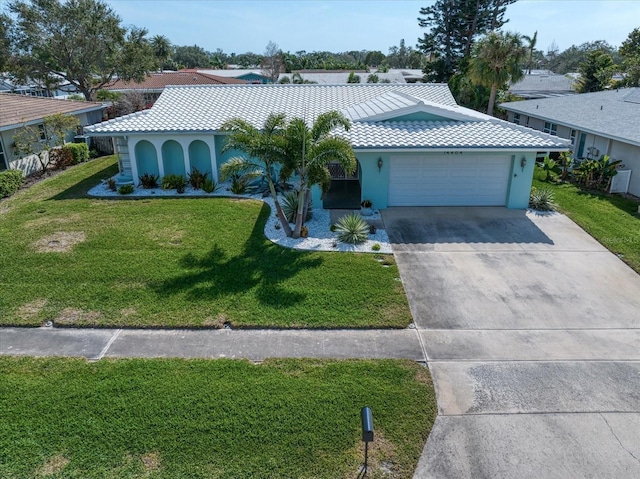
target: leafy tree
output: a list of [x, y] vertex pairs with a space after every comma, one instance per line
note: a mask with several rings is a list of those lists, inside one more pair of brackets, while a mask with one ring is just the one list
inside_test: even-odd
[[153, 50], [154, 55], [158, 62], [160, 68], [161, 74], [163, 71], [164, 65], [170, 60], [173, 50], [171, 43], [167, 37], [162, 35], [155, 35], [151, 40], [151, 46]]
[[418, 40], [418, 49], [433, 60], [426, 65], [425, 71], [427, 81], [446, 82], [458, 71], [460, 62], [468, 57], [476, 37], [499, 29], [508, 21], [504, 19], [507, 6], [517, 0], [436, 0], [432, 6], [421, 8], [418, 22], [420, 27], [429, 29], [428, 33]]
[[173, 60], [179, 67], [187, 68], [210, 67], [211, 55], [201, 47], [196, 45], [191, 46], [176, 46], [173, 55]]
[[382, 52], [378, 51], [369, 51], [365, 59], [365, 63], [369, 66], [373, 66], [376, 67], [382, 64], [386, 57], [385, 56]]
[[588, 53], [584, 61], [580, 64], [579, 69], [580, 77], [577, 82], [576, 89], [579, 93], [583, 93], [601, 91], [607, 88], [610, 84], [613, 73], [615, 68], [611, 56], [601, 50], [597, 50]]
[[573, 45], [562, 52], [553, 54], [550, 56], [548, 51], [548, 68], [556, 73], [563, 74], [571, 72], [577, 72], [581, 63], [585, 61], [589, 53], [598, 50], [602, 51], [610, 55], [615, 62], [617, 55], [616, 49], [602, 39], [597, 41], [587, 42], [577, 46]]
[[472, 57], [469, 64], [469, 77], [475, 83], [490, 88], [490, 94], [487, 113], [492, 116], [497, 92], [508, 83], [518, 81], [523, 77], [522, 64], [526, 55], [526, 50], [522, 43], [521, 38], [518, 34], [510, 33], [498, 33], [492, 32], [481, 40], [475, 45]]
[[287, 127], [285, 114], [270, 114], [263, 126], [262, 130], [258, 130], [245, 120], [239, 118], [231, 119], [223, 124], [222, 130], [230, 133], [223, 148], [223, 152], [237, 150], [246, 154], [249, 158], [234, 157], [220, 167], [221, 178], [225, 179], [237, 174], [259, 175], [266, 179], [268, 184], [270, 193], [275, 205], [278, 217], [287, 236], [292, 236], [292, 230], [279, 202], [275, 186], [275, 167], [282, 165], [286, 162], [287, 146], [285, 132]]
[[11, 19], [6, 15], [0, 13], [0, 72], [4, 72], [5, 65], [6, 65], [9, 59], [9, 49], [10, 47], [9, 34], [11, 23]]
[[298, 204], [295, 226], [292, 236], [296, 238], [300, 237], [301, 230], [307, 211], [310, 198], [310, 189], [312, 185], [318, 184], [324, 193], [329, 189], [331, 181], [331, 175], [327, 166], [330, 162], [337, 162], [350, 174], [355, 170], [357, 163], [351, 145], [347, 139], [331, 135], [337, 129], [349, 130], [350, 122], [344, 115], [336, 111], [329, 111], [318, 116], [312, 126], [308, 125], [303, 118], [293, 118], [289, 123], [286, 129], [286, 161], [283, 166], [281, 173], [285, 178], [297, 171], [300, 177], [300, 184]]
[[50, 153], [53, 148], [63, 146], [65, 142], [65, 138], [68, 133], [75, 130], [79, 124], [78, 120], [74, 115], [55, 114], [44, 117], [42, 125], [24, 125], [13, 137], [16, 149], [19, 154], [23, 156], [28, 156], [35, 155], [40, 165], [40, 174], [44, 174], [47, 170], [51, 162], [52, 156]]
[[63, 79], [72, 84], [89, 100], [94, 99], [96, 91], [118, 78], [128, 81], [133, 80], [142, 81], [148, 71], [152, 70], [154, 58], [145, 36], [146, 30], [134, 27], [130, 29], [121, 26], [121, 20], [107, 4], [99, 0], [67, 0], [63, 3], [59, 0], [16, 0], [8, 5], [16, 20], [11, 29], [12, 61], [9, 66], [9, 71], [20, 80], [33, 79], [49, 85]]
[[626, 40], [622, 44], [619, 50], [619, 53], [621, 57], [623, 70], [626, 75], [624, 81], [625, 86], [634, 87], [640, 86], [640, 28], [636, 28], [631, 32]]
[[283, 55], [277, 44], [271, 41], [267, 45], [263, 57], [261, 65], [263, 75], [270, 79], [272, 83], [276, 83], [283, 68]]

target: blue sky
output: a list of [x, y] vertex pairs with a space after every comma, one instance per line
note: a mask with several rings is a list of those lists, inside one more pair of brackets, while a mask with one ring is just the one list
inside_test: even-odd
[[[241, 53], [249, 51], [261, 54], [270, 40], [278, 44], [285, 52], [326, 50], [335, 52], [354, 50], [380, 50], [387, 54], [389, 46], [398, 45], [402, 37], [408, 45], [415, 45], [424, 31], [418, 27], [417, 20], [420, 8], [434, 3], [426, 0], [163, 0], [106, 0], [126, 23], [148, 28], [150, 35], [165, 35], [176, 45], [198, 45], [210, 51], [220, 48], [227, 53]], [[505, 29], [531, 35], [538, 30], [538, 48], [546, 51], [554, 40], [562, 51], [573, 44], [602, 39], [618, 47], [633, 29], [640, 26], [640, 0], [520, 0], [508, 7], [507, 16], [510, 20]]]

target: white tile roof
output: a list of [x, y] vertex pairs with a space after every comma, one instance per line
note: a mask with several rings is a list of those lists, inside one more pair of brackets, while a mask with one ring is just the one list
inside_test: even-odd
[[454, 105], [436, 103], [427, 99], [417, 97], [400, 91], [390, 91], [367, 101], [347, 108], [342, 112], [353, 121], [373, 121], [380, 120], [420, 111], [449, 119], [465, 121], [476, 120], [488, 120], [494, 118], [470, 109]]
[[[218, 132], [224, 122], [238, 116], [260, 129], [270, 113], [284, 112], [290, 117], [303, 117], [311, 124], [319, 114], [332, 110], [340, 110], [354, 121], [349, 133], [339, 133], [349, 138], [355, 148], [521, 148], [560, 149], [569, 147], [568, 141], [540, 132], [505, 122], [457, 105], [446, 84], [354, 84], [350, 85], [220, 85], [168, 86], [151, 109], [85, 128], [88, 133], [107, 136], [141, 133]], [[393, 121], [394, 111], [397, 116], [416, 111], [429, 113], [447, 118], [452, 121]], [[371, 121], [386, 118], [392, 121]]]
[[234, 117], [240, 117], [250, 122], [256, 127], [261, 127], [270, 113], [286, 112], [289, 117], [304, 117], [311, 123], [319, 114], [332, 110], [342, 110], [392, 91], [405, 92], [433, 102], [448, 105], [456, 104], [446, 84], [360, 84], [356, 85], [218, 85], [168, 86], [153, 107], [142, 115], [136, 114], [101, 123], [88, 130], [92, 133], [105, 133], [124, 134], [136, 132], [217, 131], [224, 122]]
[[499, 120], [489, 121], [398, 121], [370, 122], [354, 122], [349, 132], [341, 134], [349, 139], [355, 149], [384, 148], [451, 148], [530, 149], [551, 150], [568, 148], [570, 143], [566, 140], [540, 132]]

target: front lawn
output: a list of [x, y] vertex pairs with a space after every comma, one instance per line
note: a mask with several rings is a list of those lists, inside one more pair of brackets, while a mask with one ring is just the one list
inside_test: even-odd
[[165, 198], [130, 200], [107, 200], [87, 198], [84, 193], [101, 179], [116, 174], [115, 159], [110, 157], [86, 163], [36, 185], [0, 203], [0, 250], [3, 259], [0, 275], [0, 324], [38, 326], [49, 320], [59, 325], [88, 326], [179, 327], [219, 327], [226, 323], [241, 327], [386, 327], [403, 328], [411, 322], [411, 316], [397, 268], [391, 256], [385, 257], [388, 268], [368, 254], [299, 252], [275, 245], [265, 238], [263, 231], [269, 208], [259, 201], [218, 198]]
[[360, 361], [271, 360], [259, 365], [244, 361], [222, 360], [103, 360], [91, 363], [78, 359], [45, 359], [0, 357], [0, 477], [7, 478], [187, 478], [325, 478], [356, 477], [364, 455], [360, 435], [360, 409], [367, 404], [373, 411], [375, 439], [370, 448], [370, 469], [367, 477], [411, 477], [437, 412], [433, 388], [427, 369], [411, 361]]
[[570, 183], [557, 184], [544, 181], [545, 173], [537, 167], [533, 185], [538, 188], [549, 188], [553, 190], [560, 211], [569, 217], [604, 246], [617, 255], [636, 271], [640, 274], [640, 216], [638, 212], [638, 202], [620, 195], [613, 195], [592, 191], [587, 192]]

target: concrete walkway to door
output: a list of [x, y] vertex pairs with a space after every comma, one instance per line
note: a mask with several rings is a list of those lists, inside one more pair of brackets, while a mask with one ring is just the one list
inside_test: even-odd
[[415, 478], [561, 478], [640, 477], [640, 311], [640, 277], [566, 217], [560, 214], [542, 215], [501, 208], [389, 208], [383, 216], [436, 387], [439, 414], [420, 461]]

